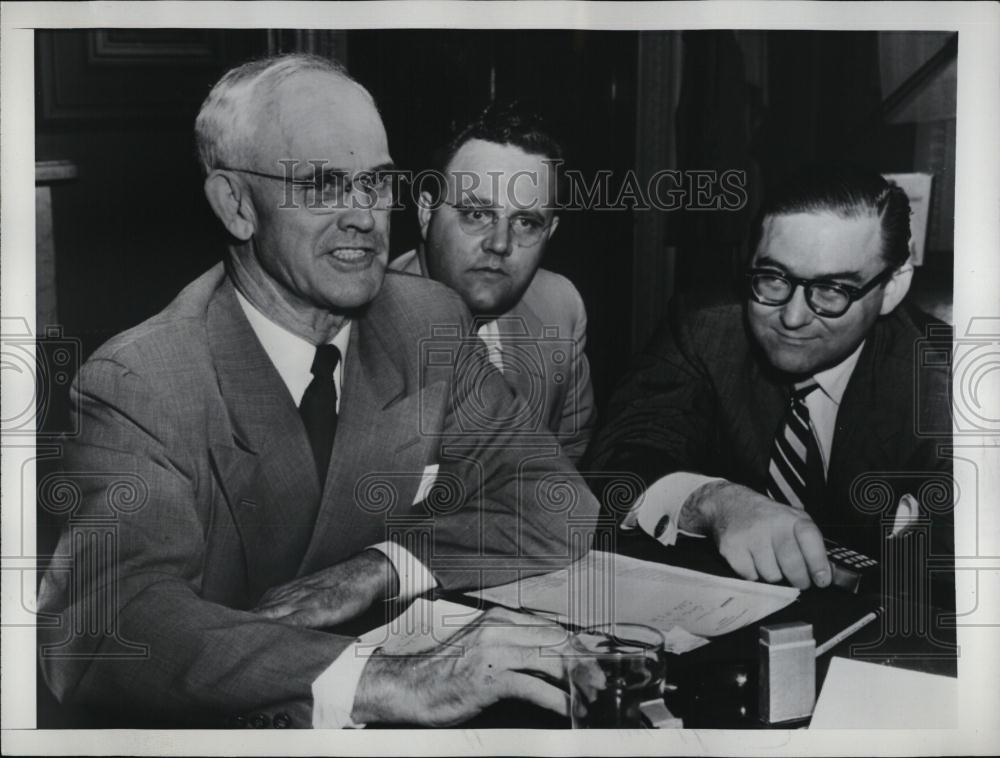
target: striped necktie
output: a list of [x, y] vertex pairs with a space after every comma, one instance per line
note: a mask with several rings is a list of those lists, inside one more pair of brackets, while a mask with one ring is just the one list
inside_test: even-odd
[[[790, 405], [783, 424], [775, 438], [771, 453], [767, 481], [767, 494], [774, 500], [803, 510], [810, 503], [809, 492], [816, 492], [817, 482], [812, 482], [810, 472], [814, 478], [817, 471], [822, 471], [822, 466], [818, 459], [819, 451], [810, 426], [809, 412], [805, 402], [805, 397], [819, 386], [815, 382], [792, 391]], [[816, 461], [811, 460], [812, 456], [816, 456]]]

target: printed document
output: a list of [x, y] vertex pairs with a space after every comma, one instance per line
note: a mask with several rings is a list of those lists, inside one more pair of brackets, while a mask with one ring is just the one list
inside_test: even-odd
[[659, 629], [667, 635], [668, 649], [672, 652], [685, 652], [707, 642], [706, 638], [728, 633], [768, 616], [793, 602], [800, 592], [795, 588], [721, 577], [691, 570], [599, 551], [592, 552], [566, 569], [546, 575], [531, 577], [505, 585], [467, 594], [507, 607], [546, 616], [581, 627], [614, 622], [642, 623]]

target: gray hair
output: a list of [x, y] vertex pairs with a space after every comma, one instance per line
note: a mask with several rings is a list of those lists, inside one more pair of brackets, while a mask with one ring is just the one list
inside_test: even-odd
[[340, 62], [316, 55], [296, 53], [269, 57], [248, 62], [227, 71], [214, 86], [203, 103], [195, 121], [195, 136], [199, 162], [206, 175], [214, 169], [223, 166], [239, 167], [252, 159], [254, 132], [280, 83], [299, 73], [314, 71], [330, 73], [357, 84]]

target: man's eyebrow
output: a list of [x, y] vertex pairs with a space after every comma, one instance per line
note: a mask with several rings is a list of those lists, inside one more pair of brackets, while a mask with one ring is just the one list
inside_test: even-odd
[[469, 205], [477, 207], [490, 208], [496, 207], [495, 203], [491, 200], [485, 199], [479, 196], [470, 188], [461, 192], [457, 200], [457, 205]]
[[314, 165], [314, 172], [302, 178], [310, 179], [328, 175], [332, 175], [348, 177], [353, 175], [371, 173], [388, 172], [397, 170], [396, 164], [390, 161], [370, 168], [360, 169], [355, 170], [323, 165]]
[[539, 220], [545, 220], [545, 215], [541, 210], [534, 207], [518, 209], [509, 214], [513, 217], [520, 217], [518, 218], [530, 217]]
[[765, 255], [757, 258], [754, 262], [754, 267], [767, 267], [777, 269], [786, 272], [787, 268], [782, 264], [775, 260]]
[[[845, 271], [825, 273], [811, 278], [814, 281], [841, 280], [852, 282], [859, 282], [863, 280], [861, 273], [856, 271]], [[767, 256], [761, 256], [756, 260], [755, 267], [767, 267], [776, 269], [795, 276], [795, 274], [785, 265]]]

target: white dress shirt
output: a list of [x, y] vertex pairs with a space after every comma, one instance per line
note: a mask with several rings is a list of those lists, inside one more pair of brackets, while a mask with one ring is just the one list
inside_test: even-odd
[[[312, 379], [311, 367], [316, 353], [316, 346], [272, 321], [237, 291], [237, 299], [254, 332], [290, 393], [297, 407]], [[352, 722], [350, 716], [358, 683], [367, 658], [360, 655], [356, 643], [345, 649], [312, 684], [314, 728], [336, 728], [362, 726]], [[369, 546], [387, 555], [400, 580], [398, 598], [405, 601], [436, 587], [438, 583], [424, 565], [398, 543], [389, 541]], [[339, 413], [342, 400], [342, 383], [350, 338], [351, 322], [347, 320], [330, 344], [337, 346], [341, 356], [333, 376]]]
[[[710, 482], [725, 480], [689, 472], [676, 472], [667, 475], [654, 482], [639, 499], [622, 523], [622, 529], [640, 528], [665, 545], [674, 545], [679, 529], [680, 513], [687, 499], [697, 489]], [[864, 346], [863, 341], [853, 353], [835, 366], [820, 372], [795, 386], [801, 386], [815, 380], [820, 391], [810, 392], [805, 401], [810, 417], [810, 425], [821, 454], [824, 473], [828, 471], [837, 414], [845, 390]]]

